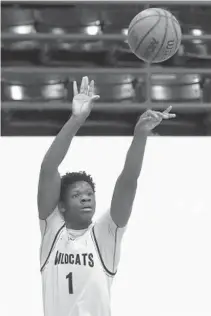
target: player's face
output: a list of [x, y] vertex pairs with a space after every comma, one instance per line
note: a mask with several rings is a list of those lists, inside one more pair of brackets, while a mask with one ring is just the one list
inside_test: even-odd
[[95, 212], [96, 201], [95, 200], [95, 194], [90, 184], [84, 181], [78, 181], [69, 187], [66, 197], [65, 206], [65, 212], [64, 214], [66, 222], [70, 224], [73, 229], [82, 229], [88, 227], [92, 220], [92, 218]]

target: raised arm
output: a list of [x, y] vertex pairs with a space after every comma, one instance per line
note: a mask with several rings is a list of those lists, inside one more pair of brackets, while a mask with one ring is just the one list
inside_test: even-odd
[[112, 199], [110, 211], [112, 219], [118, 227], [124, 227], [127, 223], [129, 219], [132, 209], [133, 203], [135, 197], [137, 186], [137, 181], [139, 177], [141, 170], [145, 149], [147, 138], [151, 130], [161, 123], [162, 119], [167, 119], [175, 117], [175, 114], [169, 114], [172, 107], [168, 107], [163, 113], [149, 110], [144, 113], [140, 118], [135, 128], [134, 135], [133, 139], [127, 154], [123, 170], [122, 171], [116, 182]]
[[79, 94], [78, 91], [76, 82], [73, 83], [74, 96], [72, 104], [72, 115], [66, 123], [58, 134], [50, 147], [47, 152], [42, 162], [40, 172], [38, 188], [38, 195], [37, 199], [39, 215], [39, 219], [45, 220], [53, 211], [59, 202], [61, 181], [60, 175], [58, 171], [58, 167], [62, 162], [70, 146], [72, 140], [75, 135], [90, 114], [93, 105], [93, 101], [100, 97], [94, 94], [94, 80], [89, 84], [88, 77], [83, 77]]

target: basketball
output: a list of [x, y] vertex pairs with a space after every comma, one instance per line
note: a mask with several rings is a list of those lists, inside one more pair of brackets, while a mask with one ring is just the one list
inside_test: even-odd
[[181, 28], [179, 23], [177, 19], [168, 11], [163, 9], [157, 8], [150, 8], [141, 12], [135, 16], [132, 20], [129, 25], [128, 32], [128, 43], [131, 50], [138, 58], [148, 63], [157, 63], [162, 62], [169, 59], [176, 53], [180, 46], [182, 35]]

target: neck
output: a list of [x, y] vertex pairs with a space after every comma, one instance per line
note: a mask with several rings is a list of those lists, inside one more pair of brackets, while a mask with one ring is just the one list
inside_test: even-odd
[[91, 223], [92, 222], [88, 223], [72, 223], [66, 222], [66, 227], [69, 229], [80, 230], [88, 228]]

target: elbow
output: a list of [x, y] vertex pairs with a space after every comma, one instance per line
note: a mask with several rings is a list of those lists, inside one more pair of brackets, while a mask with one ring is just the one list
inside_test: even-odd
[[44, 173], [49, 169], [50, 169], [49, 166], [48, 161], [43, 160], [43, 161], [40, 168], [41, 172]]
[[58, 166], [56, 166], [47, 160], [43, 160], [42, 165], [41, 163], [41, 167], [40, 169], [41, 173], [48, 174], [56, 171], [57, 169], [58, 171]]

